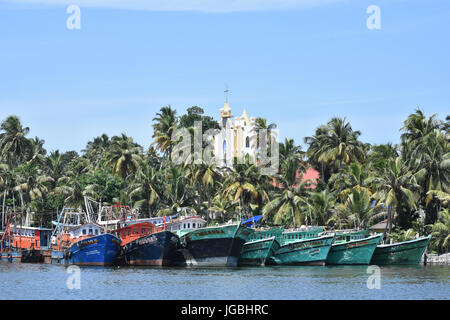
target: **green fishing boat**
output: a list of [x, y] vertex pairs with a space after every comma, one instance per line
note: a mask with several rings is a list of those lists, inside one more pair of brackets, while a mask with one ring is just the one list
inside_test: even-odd
[[250, 236], [248, 240], [244, 245], [241, 252], [238, 264], [241, 265], [262, 265], [273, 264], [272, 258], [275, 252], [280, 246], [280, 242], [282, 238], [282, 234], [284, 229], [281, 227], [273, 227], [271, 228], [264, 228], [256, 229]]
[[362, 231], [337, 233], [335, 236], [335, 240], [331, 247], [331, 249], [326, 260], [326, 264], [338, 265], [353, 264], [369, 264], [371, 260], [376, 247], [381, 240], [382, 234], [380, 233], [371, 237], [369, 231], [364, 230]]
[[270, 238], [257, 240], [253, 240], [245, 243], [243, 247], [240, 255], [238, 265], [252, 265], [263, 266], [267, 264], [271, 264], [273, 255], [277, 251], [280, 246], [278, 242], [274, 236]]
[[422, 257], [431, 239], [431, 234], [427, 237], [421, 237], [417, 239], [407, 241], [393, 244], [378, 245], [375, 250], [371, 260], [371, 264], [378, 265], [390, 265], [394, 264], [409, 265], [419, 264]]
[[310, 238], [306, 238], [301, 240], [288, 241], [277, 250], [273, 258], [276, 264], [301, 265], [325, 265], [325, 263], [334, 239], [334, 234], [332, 234]]

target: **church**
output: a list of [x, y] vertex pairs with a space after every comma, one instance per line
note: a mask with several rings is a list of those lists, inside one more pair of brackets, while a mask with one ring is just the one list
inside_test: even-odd
[[217, 166], [223, 166], [232, 167], [234, 158], [243, 159], [248, 156], [253, 162], [256, 157], [257, 151], [256, 138], [256, 126], [254, 117], [249, 118], [245, 109], [244, 110], [242, 115], [233, 119], [228, 101], [226, 101], [223, 108], [220, 111], [220, 116], [221, 120], [219, 121], [220, 133], [213, 137], [214, 151], [217, 162]]

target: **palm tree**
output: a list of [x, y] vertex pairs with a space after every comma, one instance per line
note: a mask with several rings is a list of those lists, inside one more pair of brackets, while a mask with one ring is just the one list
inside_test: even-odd
[[349, 166], [345, 165], [340, 172], [333, 174], [328, 182], [328, 186], [333, 186], [333, 190], [337, 191], [337, 195], [343, 200], [347, 199], [347, 197], [351, 194], [353, 190], [362, 191], [362, 190], [366, 191], [369, 195], [373, 195], [367, 183], [367, 180], [369, 176], [369, 173], [366, 166], [355, 163], [351, 163]]
[[398, 214], [398, 225], [404, 229], [408, 229], [411, 225], [411, 210], [417, 208], [414, 193], [419, 187], [413, 174], [410, 170], [406, 163], [402, 161], [401, 157], [397, 157], [397, 158], [389, 160], [384, 172], [381, 176], [375, 176], [368, 179], [368, 184], [373, 184], [376, 191], [374, 197], [382, 202], [388, 209], [389, 231], [391, 230], [392, 220], [392, 214], [391, 210], [393, 206]]
[[54, 151], [52, 151], [48, 157], [46, 159], [46, 163], [45, 170], [47, 175], [51, 177], [52, 177], [53, 181], [52, 186], [52, 190], [56, 187], [56, 183], [64, 174], [65, 168], [63, 160], [62, 155], [58, 150]]
[[309, 181], [303, 181], [295, 186], [291, 185], [284, 177], [278, 177], [279, 181], [282, 185], [282, 189], [275, 192], [271, 200], [263, 208], [262, 212], [264, 221], [273, 221], [275, 225], [283, 224], [295, 226], [301, 224], [306, 220], [308, 203], [307, 200], [307, 191], [306, 187], [309, 183]]
[[163, 186], [164, 187], [162, 201], [165, 206], [157, 212], [159, 216], [169, 214], [174, 214], [191, 205], [192, 205], [192, 198], [191, 196], [193, 192], [190, 186], [186, 175], [181, 166], [172, 166], [167, 169], [164, 176], [165, 182]]
[[448, 208], [443, 208], [439, 214], [438, 220], [432, 227], [432, 233], [431, 246], [437, 250], [439, 254], [448, 252], [450, 249], [450, 212]]
[[157, 117], [152, 120], [157, 122], [153, 124], [154, 134], [153, 132], [152, 138], [156, 138], [155, 139], [152, 144], [156, 144], [156, 146], [163, 154], [167, 160], [171, 154], [173, 147], [172, 135], [177, 126], [177, 122], [176, 111], [172, 109], [170, 105], [161, 108], [160, 112], [156, 113]]
[[365, 229], [369, 227], [377, 216], [376, 215], [378, 207], [372, 205], [373, 203], [371, 195], [369, 191], [362, 189], [358, 190], [354, 189], [347, 199], [342, 209], [349, 215], [349, 217], [354, 223], [357, 229]]
[[411, 153], [411, 157], [415, 162], [417, 170], [416, 176], [417, 180], [422, 187], [421, 199], [425, 199], [426, 217], [425, 224], [433, 224], [437, 219], [438, 212], [440, 211], [441, 203], [435, 194], [438, 192], [450, 193], [450, 152], [449, 143], [445, 135], [437, 129], [431, 132], [421, 139], [422, 141]]
[[224, 170], [228, 173], [226, 176], [223, 184], [225, 188], [223, 191], [223, 195], [233, 201], [240, 201], [246, 215], [250, 211], [251, 203], [260, 203], [268, 199], [267, 191], [263, 188], [258, 187], [259, 184], [263, 184], [268, 182], [268, 177], [261, 173], [261, 171], [256, 164], [251, 164], [248, 163], [244, 164], [235, 164], [232, 169], [227, 168]]
[[223, 197], [219, 194], [212, 200], [212, 206], [208, 209], [212, 212], [220, 214], [222, 218], [222, 222], [224, 222], [230, 218], [233, 219], [234, 217], [237, 202], [232, 201], [227, 198]]
[[[22, 210], [25, 209], [25, 200], [28, 204], [27, 208], [29, 212], [34, 201], [39, 198], [42, 199], [46, 195], [48, 191], [47, 184], [53, 180], [51, 177], [44, 175], [34, 162], [28, 162], [19, 166], [17, 170], [18, 176], [17, 181], [18, 185], [13, 189], [19, 192], [21, 200], [22, 206]], [[22, 196], [25, 195], [26, 199]]]
[[435, 113], [427, 119], [424, 113], [420, 109], [416, 109], [414, 113], [409, 115], [407, 119], [404, 122], [404, 126], [400, 129], [405, 132], [401, 135], [401, 139], [404, 144], [407, 142], [413, 142], [413, 146], [420, 144], [422, 139], [429, 134], [435, 130], [439, 130], [443, 124], [441, 120], [436, 119], [437, 115]]
[[[327, 189], [317, 192], [310, 192], [309, 195], [310, 197], [309, 202], [310, 206], [309, 207], [311, 211], [312, 224], [322, 226], [333, 224], [342, 226], [342, 222], [339, 215], [337, 215], [336, 207], [336, 200], [334, 194]], [[335, 218], [339, 221], [336, 223]]]
[[70, 167], [66, 175], [58, 179], [58, 185], [55, 189], [55, 193], [66, 197], [64, 201], [66, 205], [68, 205], [72, 207], [81, 209], [83, 205], [84, 201], [84, 196], [87, 195], [85, 191], [86, 187], [86, 179], [85, 177], [89, 167], [88, 160], [79, 158], [81, 159], [76, 159], [71, 162]]
[[119, 137], [116, 136], [112, 138], [111, 143], [110, 149], [106, 157], [106, 167], [113, 167], [112, 173], [117, 175], [125, 181], [129, 175], [137, 171], [141, 160], [142, 147], [133, 142], [133, 138], [127, 137], [124, 133]]
[[345, 119], [337, 118], [332, 118], [327, 125], [328, 128], [327, 135], [323, 137], [323, 141], [322, 152], [319, 157], [319, 161], [323, 161], [324, 163], [337, 162], [339, 170], [341, 168], [343, 163], [348, 164], [352, 162], [363, 162], [365, 159], [364, 149], [362, 143], [357, 140], [361, 133], [360, 131], [353, 131], [350, 124]]
[[298, 166], [298, 165], [303, 164], [303, 157], [304, 153], [302, 151], [300, 146], [295, 145], [294, 139], [291, 139], [285, 138], [284, 143], [279, 143], [279, 148], [280, 162], [283, 163], [289, 162], [293, 163]]
[[42, 165], [45, 161], [45, 156], [47, 151], [43, 148], [45, 141], [36, 137], [33, 139], [29, 139], [30, 143], [28, 151], [27, 160], [27, 161], [31, 161], [37, 163], [38, 165]]
[[0, 130], [3, 131], [0, 135], [0, 148], [1, 156], [5, 158], [8, 164], [15, 167], [19, 165], [20, 161], [23, 160], [30, 146], [30, 140], [27, 139], [26, 136], [29, 132], [29, 127], [23, 127], [18, 117], [16, 116], [10, 116], [1, 123]]
[[396, 158], [399, 154], [398, 150], [398, 146], [391, 143], [386, 143], [388, 144], [373, 145], [368, 153], [368, 158], [371, 168], [375, 169], [376, 172], [382, 172], [386, 166], [388, 159], [392, 158]]
[[305, 138], [305, 143], [310, 144], [307, 153], [309, 157], [309, 162], [320, 170], [322, 178], [326, 184], [332, 172], [336, 172], [341, 168], [344, 163], [349, 164], [353, 162], [363, 163], [366, 158], [365, 151], [365, 147], [358, 139], [361, 133], [360, 131], [353, 131], [352, 127], [345, 119], [337, 118], [332, 118], [325, 126], [321, 126], [317, 128], [314, 136]]
[[103, 134], [100, 136], [95, 138], [87, 143], [86, 149], [82, 150], [85, 154], [85, 155], [89, 160], [92, 165], [93, 170], [97, 169], [101, 163], [104, 159], [109, 149], [111, 144], [111, 140], [109, 138], [107, 134]]
[[135, 207], [143, 208], [146, 212], [149, 217], [152, 216], [152, 208], [160, 198], [160, 191], [162, 183], [160, 176], [154, 167], [153, 167], [146, 161], [142, 161], [136, 173], [134, 178], [134, 182], [130, 186], [130, 197], [139, 197], [143, 196], [144, 198], [139, 200], [135, 202]]

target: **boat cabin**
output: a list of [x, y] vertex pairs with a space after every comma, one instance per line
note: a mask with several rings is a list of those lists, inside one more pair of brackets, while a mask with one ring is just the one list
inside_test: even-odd
[[103, 229], [99, 224], [95, 223], [88, 223], [78, 226], [74, 227], [68, 230], [68, 233], [72, 241], [76, 240], [76, 241], [95, 236], [100, 235], [103, 233]]
[[371, 235], [369, 230], [350, 230], [348, 231], [340, 231], [336, 233], [334, 242], [337, 243], [345, 242], [367, 238], [367, 237]]
[[170, 221], [169, 223], [166, 223], [166, 230], [173, 232], [180, 232], [180, 231], [196, 229], [204, 227], [206, 225], [206, 221], [204, 220], [199, 216], [192, 216], [188, 217], [182, 217], [178, 219]]
[[47, 228], [27, 227], [11, 225], [10, 228], [10, 233], [12, 241], [12, 247], [17, 248], [24, 249], [28, 249], [45, 250], [49, 248], [50, 244], [50, 235], [52, 230]]
[[149, 222], [144, 222], [140, 223], [133, 223], [121, 228], [111, 231], [122, 241], [121, 244], [123, 246], [134, 240], [153, 233], [158, 232], [163, 230], [163, 227], [157, 227], [153, 224]]

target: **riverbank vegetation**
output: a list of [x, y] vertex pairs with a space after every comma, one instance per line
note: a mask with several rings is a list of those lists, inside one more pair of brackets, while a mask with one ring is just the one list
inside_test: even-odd
[[[0, 123], [0, 186], [2, 206], [2, 226], [10, 211], [33, 212], [33, 224], [49, 227], [62, 207], [83, 208], [85, 196], [104, 204], [122, 203], [130, 206], [139, 213], [140, 218], [186, 212], [202, 215], [210, 224], [262, 214], [266, 224], [290, 227], [305, 225], [321, 225], [336, 229], [367, 228], [378, 222], [388, 220], [386, 230], [395, 240], [400, 241], [432, 233], [432, 249], [440, 253], [450, 251], [450, 219], [449, 212], [450, 188], [449, 115], [443, 120], [434, 115], [428, 117], [418, 108], [399, 125], [400, 144], [371, 144], [360, 141], [361, 131], [355, 130], [345, 118], [333, 118], [316, 129], [314, 134], [304, 139], [305, 151], [292, 139], [286, 139], [280, 143], [280, 168], [278, 174], [270, 176], [263, 174], [258, 165], [248, 162], [223, 169], [213, 164], [173, 164], [170, 156], [175, 145], [170, 136], [177, 126], [186, 127], [191, 133], [195, 121], [202, 121], [203, 131], [219, 127], [214, 119], [203, 115], [203, 110], [198, 107], [189, 108], [186, 114], [178, 116], [176, 111], [167, 105], [157, 113], [152, 123], [154, 132], [148, 146], [141, 146], [126, 134], [110, 137], [106, 134], [93, 138], [80, 153], [76, 152], [47, 151], [43, 140], [29, 135], [30, 131], [17, 116], [9, 116]], [[309, 167], [319, 172], [319, 181], [301, 179]], [[275, 126], [264, 119], [257, 119], [258, 128], [271, 130]]]

